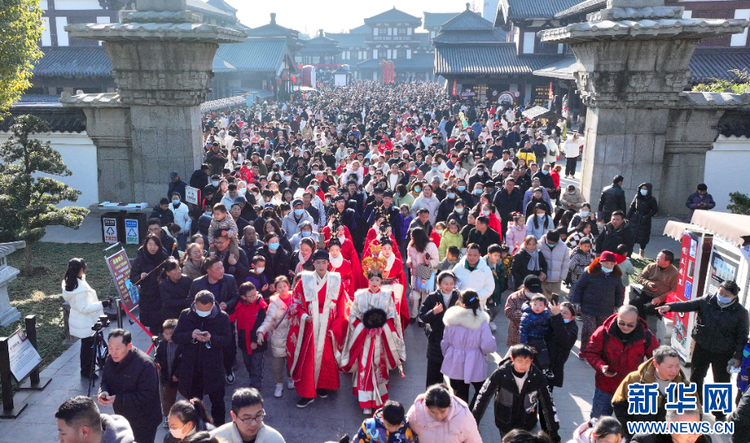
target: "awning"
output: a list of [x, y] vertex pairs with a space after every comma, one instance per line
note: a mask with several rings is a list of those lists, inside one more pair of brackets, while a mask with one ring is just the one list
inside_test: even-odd
[[712, 232], [717, 235], [741, 248], [750, 244], [750, 215], [746, 215], [717, 212], [706, 210], [695, 210], [690, 223]]
[[533, 71], [533, 75], [544, 77], [555, 78], [565, 80], [574, 80], [574, 72], [578, 71], [577, 60], [575, 57], [567, 57], [554, 62], [542, 68]]
[[681, 241], [684, 233], [686, 230], [702, 232], [708, 232], [700, 227], [689, 223], [680, 222], [676, 221], [668, 221], [664, 229], [663, 234], [677, 241]]
[[522, 112], [523, 116], [530, 119], [539, 118], [553, 118], [555, 117], [560, 118], [557, 114], [544, 107], [540, 106], [535, 106]]

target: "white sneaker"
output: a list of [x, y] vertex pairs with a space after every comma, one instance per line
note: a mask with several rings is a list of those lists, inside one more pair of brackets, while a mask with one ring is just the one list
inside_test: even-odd
[[295, 388], [295, 384], [293, 379], [292, 381], [291, 377], [289, 380], [288, 378], [287, 385], [288, 389], [293, 389]]
[[495, 332], [497, 330], [497, 326], [493, 323], [495, 322], [490, 322], [489, 325], [492, 332]]
[[363, 409], [363, 414], [369, 416], [371, 416], [373, 412], [374, 411], [370, 408], [367, 408]]
[[275, 385], [274, 396], [274, 397], [279, 398], [281, 398], [283, 394], [283, 383], [278, 383]]

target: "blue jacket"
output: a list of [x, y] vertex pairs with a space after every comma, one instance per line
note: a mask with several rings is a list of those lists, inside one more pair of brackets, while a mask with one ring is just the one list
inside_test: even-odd
[[523, 313], [521, 318], [520, 329], [520, 333], [521, 343], [527, 344], [529, 338], [544, 338], [549, 332], [551, 325], [551, 313], [547, 307], [542, 313], [538, 314], [532, 311], [530, 304], [527, 300], [523, 305], [522, 309]]
[[364, 420], [353, 441], [356, 443], [417, 443], [417, 437], [406, 423], [397, 431], [392, 433], [387, 432], [383, 423], [382, 414], [382, 408], [375, 413], [374, 417]]

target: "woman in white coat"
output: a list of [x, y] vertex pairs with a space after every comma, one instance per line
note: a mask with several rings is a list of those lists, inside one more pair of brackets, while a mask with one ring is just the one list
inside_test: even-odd
[[81, 338], [80, 360], [81, 364], [81, 376], [88, 377], [91, 369], [92, 362], [95, 357], [94, 350], [94, 340], [92, 327], [104, 313], [102, 308], [110, 301], [99, 301], [95, 290], [89, 286], [85, 278], [86, 262], [81, 258], [74, 258], [69, 261], [62, 285], [62, 294], [65, 301], [69, 302], [71, 309], [69, 319], [69, 327], [71, 336]]
[[[290, 324], [290, 319], [287, 313], [291, 297], [289, 280], [284, 276], [279, 276], [274, 280], [274, 285], [277, 292], [270, 299], [269, 306], [263, 324], [257, 329], [257, 340], [260, 345], [265, 341], [267, 335], [271, 334], [268, 339], [272, 355], [272, 365], [275, 383], [274, 397], [279, 398], [283, 395], [283, 385], [284, 377], [287, 372], [286, 358], [287, 354], [287, 340]], [[294, 381], [289, 377], [288, 382], [288, 389], [294, 389]]]

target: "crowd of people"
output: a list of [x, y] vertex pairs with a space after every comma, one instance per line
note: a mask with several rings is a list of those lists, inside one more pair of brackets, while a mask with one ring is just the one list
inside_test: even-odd
[[[355, 442], [481, 442], [477, 426], [492, 399], [495, 423], [506, 442], [561, 441], [553, 388], [563, 386], [565, 364], [581, 331], [580, 357], [597, 370], [591, 420], [576, 431], [578, 441], [646, 440], [626, 433], [625, 422], [649, 419], [627, 412], [627, 385], [639, 380], [684, 383], [675, 351], [660, 344], [655, 324], [665, 312], [699, 312], [692, 382], [702, 383], [710, 365], [716, 381], [728, 381], [729, 367], [740, 367], [748, 334], [748, 313], [737, 300], [738, 286], [726, 280], [717, 293], [690, 302], [665, 303], [678, 284], [674, 253], [666, 249], [637, 276], [630, 260], [635, 244], [643, 255], [651, 235], [651, 218], [659, 211], [650, 183], [641, 183], [629, 206], [618, 174], [595, 203], [587, 202], [578, 186], [560, 184], [564, 161], [566, 178], [573, 177], [585, 142], [562, 121], [526, 119], [520, 107], [450, 101], [437, 83], [384, 86], [374, 82], [362, 82], [347, 88], [321, 88], [320, 93], [289, 103], [259, 103], [250, 108], [204, 114], [204, 164], [186, 181], [170, 172], [165, 195], [148, 218], [148, 234], [133, 261], [130, 281], [139, 288], [139, 320], [159, 342], [153, 358], [133, 346], [129, 331], [109, 331], [109, 356], [101, 374], [100, 405], [113, 405], [116, 416], [102, 415], [92, 400], [76, 396], [58, 410], [61, 441], [153, 443], [159, 424], [170, 429], [165, 442], [282, 442], [281, 433], [262, 423], [265, 412], [259, 390], [270, 378], [264, 373], [265, 359], [270, 357], [275, 398], [294, 388], [301, 409], [340, 388], [339, 373], [350, 373], [355, 400], [366, 416]], [[72, 258], [63, 283], [63, 295], [71, 304], [71, 334], [82, 338], [81, 375], [89, 377], [93, 354], [90, 328], [104, 307], [85, 279], [86, 262]], [[387, 397], [391, 372], [403, 370], [407, 353], [403, 332], [410, 326], [423, 328], [427, 337], [425, 390], [409, 409]], [[485, 357], [497, 351], [495, 317], [503, 314], [510, 320], [505, 340], [510, 350], [489, 375]], [[249, 386], [234, 390], [228, 422], [224, 400], [226, 385], [235, 384], [234, 367], [240, 359], [249, 375]], [[691, 210], [711, 210], [715, 204], [702, 183], [686, 203]], [[661, 408], [656, 420], [696, 419], [695, 410], [670, 416]], [[186, 202], [187, 186], [201, 190], [198, 204]], [[545, 435], [531, 435], [538, 422]], [[201, 400], [210, 397], [210, 413]], [[81, 432], [94, 438], [76, 440]]]

